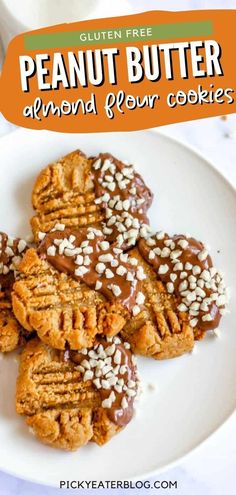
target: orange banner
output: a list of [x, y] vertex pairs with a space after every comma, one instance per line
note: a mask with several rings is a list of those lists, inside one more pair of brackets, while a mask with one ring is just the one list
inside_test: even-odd
[[130, 131], [235, 112], [235, 92], [236, 82], [235, 59], [233, 38], [236, 22], [236, 10], [175, 12], [151, 12], [130, 16], [59, 25], [19, 35], [9, 45], [0, 81], [0, 110], [8, 121], [24, 127], [67, 132]]

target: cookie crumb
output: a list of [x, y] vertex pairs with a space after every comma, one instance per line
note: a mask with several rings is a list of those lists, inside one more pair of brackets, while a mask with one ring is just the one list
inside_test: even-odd
[[147, 387], [149, 391], [154, 392], [152, 391], [156, 391], [156, 385], [153, 383], [148, 383]]

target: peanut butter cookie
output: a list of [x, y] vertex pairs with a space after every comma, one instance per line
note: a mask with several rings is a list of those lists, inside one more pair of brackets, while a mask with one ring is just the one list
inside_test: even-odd
[[161, 282], [154, 269], [145, 261], [137, 248], [135, 248], [128, 254], [137, 260], [140, 273], [142, 274], [136, 303], [132, 310], [132, 317], [128, 319], [121, 332], [122, 338], [129, 342], [134, 353], [160, 360], [177, 357], [187, 352], [191, 351], [194, 345], [194, 333], [192, 328], [189, 323], [189, 318], [187, 314], [178, 310], [178, 303], [176, 297], [172, 294], [168, 294], [165, 283]]
[[120, 304], [115, 302], [109, 303], [102, 294], [89, 288], [85, 283], [81, 283], [66, 274], [55, 269], [44, 257], [39, 255], [35, 249], [28, 249], [19, 267], [21, 278], [14, 283], [12, 298], [14, 314], [22, 326], [29, 332], [36, 331], [41, 340], [55, 348], [63, 350], [68, 346], [72, 349], [78, 349], [92, 346], [98, 333], [110, 336], [117, 334], [125, 324], [126, 309]]
[[152, 202], [152, 194], [145, 184], [141, 176], [134, 171], [133, 166], [122, 162], [107, 153], [94, 158], [88, 158], [80, 151], [74, 151], [57, 162], [49, 165], [39, 175], [33, 190], [32, 201], [36, 214], [31, 221], [32, 230], [36, 241], [41, 240], [43, 235], [53, 230], [56, 225], [57, 231], [61, 224], [66, 227], [76, 228], [89, 225], [99, 226], [110, 241], [115, 240], [120, 246], [134, 246], [139, 236], [145, 237], [149, 231], [148, 220], [146, 214]]
[[163, 232], [159, 232], [145, 240], [141, 239], [138, 244], [138, 248], [130, 252], [130, 256], [136, 257], [139, 265], [143, 267], [144, 277], [141, 290], [143, 297], [143, 305], [134, 311], [134, 317], [128, 321], [122, 330], [122, 337], [129, 341], [133, 352], [158, 359], [164, 359], [178, 356], [193, 349], [194, 341], [204, 337], [206, 331], [215, 329], [219, 325], [221, 317], [224, 314], [228, 299], [227, 291], [221, 274], [213, 265], [212, 260], [206, 247], [200, 242], [189, 236], [177, 235], [171, 237]]
[[72, 350], [92, 346], [97, 334], [113, 335], [119, 332], [131, 343], [134, 352], [158, 358], [174, 357], [192, 349], [194, 341], [194, 334], [189, 322], [188, 314], [179, 312], [176, 297], [169, 294], [165, 286], [159, 279], [156, 272], [143, 258], [137, 248], [125, 253], [119, 248], [105, 239], [102, 231], [91, 227], [80, 229], [80, 231], [65, 229], [47, 234], [38, 249], [28, 251], [19, 267], [21, 279], [15, 283], [13, 294], [13, 306], [16, 317], [28, 331], [36, 330], [42, 340], [53, 347], [63, 349], [68, 345]]
[[118, 432], [129, 423], [133, 415], [133, 404], [137, 391], [137, 379], [135, 362], [127, 343], [122, 343], [118, 337], [99, 340], [91, 350], [84, 349], [80, 352], [70, 351], [63, 352], [50, 348], [37, 339], [34, 339], [28, 343], [22, 354], [16, 393], [16, 409], [19, 414], [25, 416], [27, 422], [39, 440], [54, 447], [69, 450], [75, 450], [92, 441], [101, 446], [108, 441]]
[[174, 294], [178, 302], [178, 310], [182, 313], [188, 313], [190, 324], [194, 330], [195, 338], [199, 338], [203, 337], [206, 331], [216, 329], [219, 325], [222, 316], [226, 311], [225, 307], [228, 302], [228, 293], [221, 272], [214, 267], [207, 247], [201, 242], [189, 236], [180, 235], [170, 236], [163, 232], [159, 232], [146, 240], [143, 239], [139, 241], [139, 250], [144, 259], [153, 267], [159, 278], [165, 284], [168, 294]]
[[[101, 230], [89, 227], [79, 230], [66, 229], [46, 234], [37, 251], [28, 251], [19, 267], [22, 279], [14, 284], [13, 306], [16, 317], [27, 330], [35, 329], [41, 339], [52, 346], [63, 350], [67, 344], [72, 349], [92, 346], [97, 333], [113, 335], [119, 332], [131, 344], [133, 352], [160, 359], [175, 357], [191, 350], [195, 340], [202, 338], [206, 330], [212, 330], [218, 325], [226, 303], [226, 292], [222, 278], [219, 273], [212, 265], [212, 261], [203, 245], [194, 239], [181, 236], [170, 237], [163, 233], [139, 240], [138, 247], [125, 253], [121, 248], [105, 239]], [[89, 315], [88, 322], [81, 316], [81, 312]]]
[[48, 232], [54, 228], [55, 224], [62, 223], [67, 226], [74, 227], [78, 227], [98, 223], [104, 219], [104, 213], [103, 208], [99, 205], [95, 204], [95, 196], [94, 185], [91, 172], [92, 166], [92, 159], [86, 157], [82, 152], [78, 150], [69, 154], [56, 162], [49, 165], [39, 174], [34, 187], [32, 195], [32, 202], [33, 206], [36, 211], [36, 215], [32, 218], [31, 223], [36, 242], [38, 238], [39, 231]]

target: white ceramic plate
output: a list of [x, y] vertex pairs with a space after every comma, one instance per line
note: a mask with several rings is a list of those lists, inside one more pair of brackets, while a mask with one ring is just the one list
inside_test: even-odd
[[[235, 280], [236, 268], [236, 231], [235, 227], [236, 209], [236, 194], [232, 188], [204, 159], [189, 149], [157, 133], [149, 132], [84, 135], [76, 135], [20, 130], [0, 140], [0, 230], [23, 236], [30, 231], [28, 221], [31, 215], [30, 199], [33, 182], [39, 170], [48, 163], [76, 148], [80, 148], [89, 154], [108, 151], [135, 164], [155, 194], [154, 203], [151, 210], [151, 219], [153, 227], [175, 233], [189, 232], [212, 246], [212, 253], [215, 264], [224, 270], [227, 284], [232, 287], [231, 314], [223, 319], [220, 330], [221, 338], [208, 334], [204, 341], [196, 344], [196, 352], [171, 361], [157, 362], [146, 359], [139, 359], [139, 369], [144, 385], [144, 392], [135, 418], [126, 429], [101, 449], [92, 443], [76, 453], [67, 453], [54, 450], [37, 442], [29, 432], [22, 418], [17, 417], [14, 408], [14, 397], [17, 363], [12, 356], [4, 357], [0, 363], [0, 469], [32, 481], [58, 486], [59, 480], [93, 480], [142, 478], [160, 470], [188, 453], [203, 441], [225, 421], [235, 408], [236, 344], [235, 324], [236, 320]], [[147, 384], [155, 384], [155, 390], [150, 390]]]

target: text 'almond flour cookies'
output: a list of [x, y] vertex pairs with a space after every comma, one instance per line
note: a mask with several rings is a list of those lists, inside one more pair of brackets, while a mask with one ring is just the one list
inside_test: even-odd
[[20, 239], [14, 239], [3, 233], [0, 233], [0, 352], [11, 352], [24, 342], [25, 333], [13, 314], [11, 294], [13, 285], [14, 284], [18, 266], [27, 248], [27, 245], [25, 241]]
[[152, 202], [153, 197], [151, 192], [145, 184], [141, 176], [135, 172], [133, 166], [122, 162], [107, 153], [94, 158], [88, 158], [80, 151], [75, 151], [58, 161], [49, 165], [40, 174], [37, 179], [33, 190], [32, 201], [36, 214], [31, 220], [31, 225], [36, 242], [41, 239], [43, 234], [52, 231], [56, 225], [62, 224], [67, 227], [76, 228], [90, 225], [99, 227], [111, 242], [115, 240], [120, 247], [133, 247], [139, 237], [147, 237], [149, 230], [149, 222], [146, 214]]
[[36, 339], [28, 343], [22, 354], [21, 359], [16, 394], [16, 409], [19, 414], [25, 416], [27, 423], [39, 440], [54, 447], [70, 450], [75, 450], [92, 441], [100, 445], [104, 444], [129, 423], [133, 415], [134, 400], [137, 394], [138, 384], [135, 361], [129, 349], [129, 344], [123, 343], [118, 337], [99, 340], [91, 350], [84, 349], [80, 352], [70, 351], [63, 352], [52, 349]]

